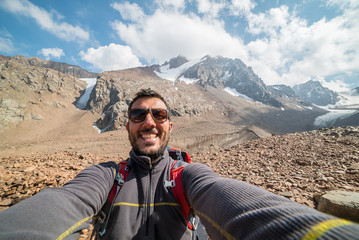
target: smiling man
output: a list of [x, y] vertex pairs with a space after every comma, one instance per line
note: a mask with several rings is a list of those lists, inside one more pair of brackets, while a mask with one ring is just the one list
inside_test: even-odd
[[[91, 166], [83, 170], [73, 179], [60, 188], [46, 189], [0, 213], [0, 239], [78, 239], [79, 233], [97, 212], [104, 213], [97, 215], [97, 223], [103, 223], [95, 236], [102, 239], [146, 239], [150, 240], [165, 239], [196, 239], [195, 231], [188, 223], [182, 209], [184, 205], [178, 201], [172, 190], [177, 184], [182, 185], [182, 195], [194, 214], [199, 217], [210, 238], [215, 240], [220, 239], [301, 239], [305, 240], [324, 239], [359, 239], [359, 224], [324, 214], [244, 182], [220, 177], [212, 170], [204, 165], [195, 163], [183, 165], [181, 177], [178, 182], [171, 181], [171, 168], [178, 163], [169, 156], [167, 146], [173, 125], [170, 119], [170, 109], [165, 100], [156, 92], [148, 89], [139, 91], [127, 109], [129, 118], [126, 127], [132, 147], [125, 170], [128, 174], [126, 180], [116, 175], [117, 163], [109, 162]], [[111, 194], [114, 198], [113, 204], [105, 214], [102, 208]], [[113, 196], [112, 193], [115, 188], [121, 189]]]
[[129, 139], [132, 146], [132, 150], [138, 155], [144, 155], [150, 157], [153, 164], [158, 157], [162, 155], [166, 148], [168, 143], [173, 124], [170, 120], [169, 108], [165, 100], [160, 95], [153, 91], [149, 90], [146, 91], [142, 91], [138, 93], [129, 106], [128, 115], [130, 121], [127, 122], [126, 127], [129, 135]]

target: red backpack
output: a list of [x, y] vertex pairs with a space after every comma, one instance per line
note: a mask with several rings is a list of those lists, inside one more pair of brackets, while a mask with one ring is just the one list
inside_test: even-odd
[[[165, 181], [165, 186], [170, 188], [176, 200], [179, 204], [181, 208], [181, 212], [186, 220], [188, 228], [194, 231], [195, 227], [195, 218], [191, 209], [186, 199], [181, 179], [183, 167], [187, 164], [192, 163], [191, 159], [188, 153], [180, 150], [167, 147], [167, 149], [171, 158], [175, 159], [175, 160], [171, 167], [170, 176], [170, 181]], [[103, 236], [105, 234], [107, 225], [113, 206], [114, 199], [116, 198], [125, 182], [130, 171], [128, 164], [128, 159], [119, 163], [116, 167], [116, 173], [115, 182], [109, 194], [106, 202], [99, 212], [94, 218], [94, 228], [91, 239], [96, 232], [99, 236]]]

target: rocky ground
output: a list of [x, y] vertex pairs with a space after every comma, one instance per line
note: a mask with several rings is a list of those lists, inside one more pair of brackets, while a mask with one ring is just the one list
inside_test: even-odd
[[209, 166], [222, 176], [241, 180], [261, 187], [277, 194], [281, 195], [308, 206], [315, 207], [315, 198], [330, 190], [359, 191], [359, 128], [349, 127], [344, 128], [322, 129], [308, 132], [274, 136], [247, 142], [228, 149], [224, 149], [211, 154], [202, 153], [194, 156], [194, 159]]
[[[199, 162], [207, 165], [217, 172], [221, 176], [245, 181], [308, 206], [315, 207], [315, 198], [329, 190], [359, 191], [359, 127], [347, 127], [343, 128], [322, 129], [308, 132], [281, 135], [275, 135], [270, 137], [249, 141], [228, 149], [221, 149], [215, 152], [191, 153], [194, 162]], [[79, 152], [74, 149], [53, 153], [29, 155], [23, 154], [0, 157], [0, 210], [5, 209], [27, 198], [48, 187], [59, 187], [72, 178], [80, 171], [91, 164], [107, 161], [121, 161], [121, 157], [111, 155], [109, 156]]]

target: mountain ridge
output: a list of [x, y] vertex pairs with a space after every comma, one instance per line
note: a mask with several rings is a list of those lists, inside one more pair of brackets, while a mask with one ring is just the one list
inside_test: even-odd
[[[2, 98], [0, 102], [0, 112], [5, 116], [11, 116], [8, 111], [16, 111], [16, 121], [4, 123], [0, 129], [3, 133], [9, 126], [7, 141], [16, 142], [15, 136], [21, 137], [23, 133], [27, 139], [31, 138], [32, 134], [50, 139], [54, 137], [66, 137], [78, 134], [88, 134], [92, 137], [98, 132], [93, 129], [93, 124], [101, 133], [123, 131], [127, 118], [127, 107], [136, 92], [140, 89], [149, 87], [159, 92], [168, 100], [173, 120], [177, 127], [172, 138], [179, 146], [200, 150], [234, 145], [249, 139], [268, 136], [272, 134], [280, 134], [314, 129], [313, 123], [317, 116], [323, 115], [326, 111], [296, 98], [287, 90], [264, 85], [263, 81], [253, 73], [252, 69], [239, 60], [235, 61], [221, 57], [213, 58], [207, 56], [202, 59], [202, 64], [210, 62], [209, 66], [201, 68], [183, 57], [169, 60], [166, 64], [134, 68], [117, 71], [109, 71], [98, 74], [97, 80], [84, 109], [76, 109], [75, 105], [85, 91], [86, 83], [68, 74], [63, 74], [47, 67], [30, 65], [26, 59], [21, 61], [17, 58], [5, 57], [0, 58], [2, 73], [8, 74], [1, 77], [1, 85], [6, 87], [0, 88]], [[227, 90], [237, 84], [242, 85], [247, 81], [252, 81], [255, 87], [282, 104], [278, 107], [252, 99], [229, 94]], [[176, 71], [181, 68], [184, 74], [187, 70], [182, 66], [191, 67], [198, 75], [192, 75], [179, 74], [175, 80], [162, 79], [156, 71], [163, 69], [167, 64], [171, 65], [171, 70]], [[191, 84], [182, 80], [183, 76], [191, 77], [202, 76], [202, 81], [190, 80]], [[242, 72], [236, 72], [240, 68], [244, 69], [243, 77], [236, 82], [233, 76], [240, 76]], [[22, 104], [8, 104], [21, 98]], [[221, 64], [225, 64], [228, 68], [220, 69]], [[20, 82], [23, 84], [15, 87], [14, 82]], [[0, 148], [10, 146], [4, 142]], [[232, 80], [228, 69], [232, 69]], [[243, 96], [250, 93], [242, 91]]]
[[[219, 88], [229, 88], [233, 89], [240, 94], [256, 101], [276, 107], [285, 107], [286, 103], [286, 98], [289, 98], [293, 107], [295, 104], [307, 107], [312, 107], [312, 104], [323, 106], [323, 105], [334, 104], [340, 100], [337, 93], [322, 86], [320, 82], [316, 81], [309, 81], [303, 84], [299, 84], [292, 87], [285, 85], [266, 85], [260, 77], [254, 73], [252, 68], [244, 63], [239, 59], [232, 59], [219, 56], [213, 57], [208, 55], [195, 62], [190, 66], [179, 71], [176, 76], [170, 76], [172, 81], [182, 81], [194, 83], [204, 87], [210, 85]], [[151, 68], [162, 78], [166, 78], [169, 76], [161, 71], [166, 71], [166, 65], [168, 70], [172, 70], [176, 68], [180, 69], [185, 64], [187, 64], [191, 61], [180, 55], [173, 58], [161, 65], [152, 65]], [[305, 93], [310, 94], [313, 98], [306, 97]]]
[[27, 58], [23, 56], [19, 55], [12, 57], [11, 57], [0, 55], [0, 61], [4, 61], [12, 60], [20, 63], [25, 64], [32, 66], [36, 66], [40, 67], [49, 68], [58, 71], [62, 73], [71, 75], [78, 78], [96, 78], [98, 75], [98, 73], [90, 72], [78, 66], [65, 63], [61, 62], [57, 62], [49, 60], [44, 60], [40, 58], [36, 57], [33, 57]]
[[302, 99], [317, 105], [324, 106], [337, 103], [339, 100], [339, 95], [333, 91], [327, 88], [322, 86], [319, 81], [315, 81], [312, 80], [308, 81], [308, 82], [296, 85], [292, 88], [296, 95], [300, 97]]

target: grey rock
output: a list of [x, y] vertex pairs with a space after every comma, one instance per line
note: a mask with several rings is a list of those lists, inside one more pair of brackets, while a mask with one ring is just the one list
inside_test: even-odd
[[357, 192], [335, 191], [331, 191], [321, 196], [318, 205], [318, 210], [338, 217], [343, 218], [354, 221], [359, 222], [359, 193]]
[[179, 67], [180, 66], [189, 61], [183, 56], [179, 56], [175, 58], [172, 58], [169, 62], [170, 69]]

